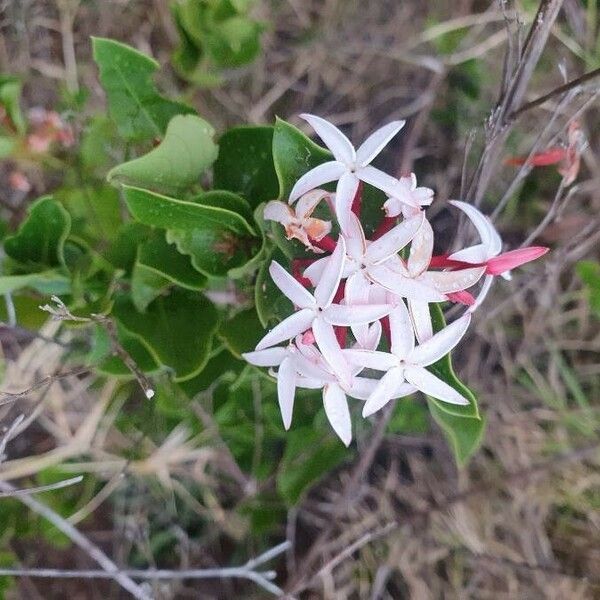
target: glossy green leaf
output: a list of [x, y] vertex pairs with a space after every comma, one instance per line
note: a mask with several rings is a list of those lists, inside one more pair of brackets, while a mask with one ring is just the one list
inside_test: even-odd
[[272, 249], [266, 260], [264, 260], [259, 270], [255, 286], [255, 301], [256, 311], [260, 321], [265, 328], [272, 326], [293, 312], [293, 306], [290, 300], [285, 297], [273, 282], [269, 272], [269, 267], [273, 259], [285, 266], [288, 261], [279, 248]]
[[16, 77], [8, 75], [0, 75], [0, 104], [4, 109], [10, 119], [11, 123], [18, 134], [24, 134], [26, 130], [26, 126], [20, 106], [20, 101], [22, 85], [21, 81]]
[[117, 149], [117, 131], [114, 123], [111, 119], [104, 115], [98, 115], [90, 119], [85, 128], [82, 134], [80, 149], [81, 160], [83, 168], [103, 178], [109, 169], [115, 163], [115, 155], [119, 156]]
[[325, 436], [319, 430], [309, 426], [290, 430], [286, 435], [286, 449], [279, 465], [276, 480], [277, 488], [288, 507], [295, 506], [307, 491], [325, 475], [352, 455], [339, 441], [330, 436]]
[[114, 185], [123, 184], [142, 187], [166, 193], [176, 194], [198, 183], [200, 176], [217, 158], [218, 148], [213, 140], [214, 130], [206, 121], [194, 115], [177, 115], [170, 121], [164, 138], [158, 146], [145, 155], [115, 167], [108, 173], [107, 180]]
[[207, 51], [216, 65], [221, 68], [232, 68], [242, 66], [251, 62], [255, 59], [260, 51], [260, 38], [264, 28], [262, 24], [242, 16], [233, 16], [221, 22], [213, 24], [205, 41]]
[[213, 338], [218, 326], [218, 317], [216, 309], [210, 301], [200, 293], [174, 288], [167, 294], [156, 299], [148, 306], [145, 313], [138, 312], [128, 298], [120, 297], [115, 304], [113, 314], [124, 328], [142, 342], [156, 361], [173, 371], [175, 380], [182, 381], [190, 378], [199, 373], [209, 359]]
[[71, 219], [69, 214], [60, 204], [50, 197], [43, 197], [35, 202], [29, 207], [28, 216], [15, 235], [5, 239], [4, 248], [7, 255], [28, 269], [38, 269], [42, 267], [54, 267], [64, 264], [64, 244], [70, 230]]
[[255, 308], [254, 307], [241, 311], [231, 318], [223, 322], [219, 331], [219, 336], [233, 355], [240, 358], [242, 353], [254, 350], [257, 343], [265, 334], [265, 330], [259, 319]]
[[253, 208], [263, 202], [277, 198], [279, 194], [279, 186], [272, 157], [273, 134], [274, 128], [266, 126], [248, 126], [230, 129], [219, 140], [219, 155], [214, 165], [214, 188], [227, 190], [238, 194], [247, 199]]
[[33, 289], [41, 293], [50, 295], [54, 294], [59, 295], [70, 292], [70, 281], [68, 277], [57, 270], [47, 270], [30, 274], [0, 276], [0, 294], [9, 293], [19, 289], [28, 288]]
[[484, 418], [471, 418], [453, 415], [445, 411], [440, 408], [440, 403], [436, 403], [429, 397], [428, 404], [431, 414], [435, 421], [440, 427], [446, 436], [453, 452], [456, 461], [459, 466], [464, 466], [475, 452], [479, 449], [485, 432], [486, 422]]
[[207, 278], [192, 267], [189, 257], [180, 254], [175, 247], [167, 243], [163, 235], [155, 235], [152, 239], [140, 245], [138, 249], [137, 259], [132, 272], [131, 289], [132, 300], [137, 309], [143, 313], [150, 302], [151, 302], [173, 284], [192, 290], [199, 290], [206, 286]]
[[126, 222], [118, 230], [115, 239], [106, 251], [106, 259], [117, 269], [121, 269], [127, 274], [131, 273], [137, 257], [137, 253], [139, 244], [147, 241], [152, 234], [151, 228], [139, 222]]
[[108, 98], [109, 111], [121, 134], [127, 140], [136, 141], [163, 136], [171, 119], [176, 115], [195, 113], [193, 109], [181, 103], [170, 100], [160, 95], [153, 81], [153, 76], [160, 66], [156, 61], [131, 47], [113, 40], [101, 38], [92, 38], [93, 54], [100, 71], [100, 80]]

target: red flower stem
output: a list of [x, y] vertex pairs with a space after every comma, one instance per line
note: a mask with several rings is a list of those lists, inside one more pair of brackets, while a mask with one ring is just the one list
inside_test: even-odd
[[[346, 343], [347, 328], [342, 326], [336, 326], [334, 329], [337, 340], [341, 348], [344, 348]], [[332, 301], [333, 303], [337, 304], [343, 299], [345, 291], [345, 282], [341, 281]]]
[[354, 197], [351, 209], [354, 214], [360, 219], [361, 215], [362, 203], [363, 181], [359, 181], [358, 187]]
[[385, 338], [386, 338], [389, 346], [391, 347], [391, 331], [390, 326], [389, 317], [386, 316], [381, 319], [380, 320]]
[[307, 288], [313, 287], [311, 281], [307, 278], [303, 276], [302, 271], [303, 267], [303, 263], [307, 261], [314, 262], [312, 259], [292, 259], [292, 274], [295, 279], [302, 285]]
[[373, 241], [378, 239], [391, 230], [395, 226], [396, 222], [396, 217], [384, 217], [383, 219], [375, 231], [372, 237]]
[[329, 252], [333, 252], [335, 249], [337, 244], [335, 240], [329, 236], [325, 236], [320, 240], [316, 241], [318, 240], [310, 239], [314, 245], [322, 250]]

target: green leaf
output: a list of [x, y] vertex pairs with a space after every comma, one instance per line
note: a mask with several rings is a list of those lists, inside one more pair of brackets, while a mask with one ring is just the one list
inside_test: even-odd
[[0, 75], [0, 104], [4, 109], [17, 133], [23, 135], [26, 130], [26, 125], [20, 107], [20, 100], [22, 85], [21, 81], [16, 77], [8, 75]]
[[447, 437], [456, 461], [459, 466], [464, 466], [475, 452], [479, 449], [481, 443], [485, 432], [486, 423], [484, 418], [471, 418], [453, 415], [440, 408], [440, 404], [435, 402], [429, 397], [428, 404], [432, 416]]
[[218, 326], [218, 317], [216, 309], [210, 301], [201, 294], [173, 287], [167, 295], [159, 297], [148, 306], [145, 313], [138, 312], [130, 301], [123, 296], [117, 300], [113, 311], [114, 315], [124, 328], [143, 343], [156, 361], [173, 370], [175, 381], [182, 381], [191, 378], [202, 370], [209, 358], [213, 338]]
[[173, 246], [168, 244], [162, 235], [157, 235], [152, 239], [140, 245], [138, 249], [137, 260], [132, 271], [131, 291], [133, 303], [139, 311], [144, 312], [149, 303], [173, 284], [192, 290], [199, 290], [206, 286], [207, 278], [192, 267], [189, 257], [180, 254]]
[[242, 16], [233, 16], [219, 23], [214, 23], [205, 39], [206, 49], [215, 64], [221, 68], [230, 68], [242, 66], [251, 62], [256, 58], [260, 51], [260, 37], [264, 29], [262, 24]]
[[0, 159], [9, 157], [12, 153], [15, 146], [15, 140], [16, 139], [4, 136], [0, 136]]
[[68, 277], [56, 270], [48, 270], [35, 273], [22, 275], [14, 275], [0, 276], [0, 294], [4, 294], [12, 292], [19, 289], [30, 288], [35, 290], [43, 294], [52, 295], [52, 294], [61, 295], [70, 292], [70, 281]]
[[[428, 367], [428, 369], [441, 379], [460, 393], [469, 400], [469, 405], [464, 406], [451, 404], [434, 399], [432, 400], [441, 410], [460, 417], [480, 418], [477, 401], [472, 391], [458, 379], [453, 369], [450, 353]], [[445, 325], [445, 320], [439, 304], [429, 304], [434, 332], [440, 331]]]
[[80, 155], [83, 168], [94, 173], [103, 178], [110, 167], [115, 162], [114, 155], [116, 152], [116, 141], [117, 141], [115, 125], [111, 119], [103, 115], [98, 115], [93, 117], [86, 126], [82, 136], [80, 147]]
[[110, 114], [117, 126], [121, 135], [128, 141], [136, 141], [163, 136], [171, 119], [176, 115], [195, 113], [193, 109], [181, 103], [172, 101], [160, 95], [152, 79], [159, 66], [155, 60], [124, 44], [113, 40], [101, 38], [92, 38], [93, 55], [100, 71], [100, 80], [107, 95]]
[[600, 263], [588, 260], [578, 262], [576, 266], [577, 273], [586, 286], [591, 308], [600, 318]]
[[253, 208], [257, 207], [260, 203], [279, 197], [279, 186], [272, 155], [273, 137], [274, 128], [269, 126], [249, 126], [232, 128], [219, 138], [219, 155], [214, 165], [214, 188], [227, 190], [245, 197]]
[[50, 197], [43, 197], [32, 204], [29, 208], [27, 218], [15, 235], [6, 238], [4, 246], [6, 254], [11, 258], [29, 269], [38, 269], [42, 267], [54, 267], [64, 264], [64, 244], [70, 230], [71, 220], [69, 214], [60, 204]]
[[217, 159], [218, 148], [213, 140], [214, 130], [210, 124], [196, 115], [177, 115], [170, 121], [164, 138], [158, 146], [145, 155], [115, 167], [108, 173], [107, 180], [114, 185], [123, 184], [138, 186], [168, 193], [176, 194], [199, 182], [200, 174]]
[[274, 129], [273, 142], [273, 157], [275, 168], [279, 183], [279, 199], [287, 199], [296, 181], [309, 170], [333, 158], [331, 153], [313, 142], [298, 129], [285, 121], [278, 118]]
[[286, 448], [278, 469], [276, 480], [277, 489], [286, 503], [290, 507], [296, 505], [302, 497], [316, 482], [349, 457], [350, 453], [339, 441], [329, 436], [324, 436], [322, 432], [309, 426], [293, 429], [286, 434], [287, 439]]
[[254, 350], [257, 343], [265, 335], [265, 330], [259, 319], [255, 308], [253, 307], [238, 313], [230, 319], [222, 323], [221, 327], [219, 331], [219, 336], [233, 355], [240, 358], [242, 353]]
[[147, 226], [137, 222], [129, 222], [123, 224], [119, 229], [113, 242], [108, 249], [106, 253], [106, 259], [117, 269], [121, 269], [127, 274], [131, 273], [137, 257], [137, 252], [139, 244], [147, 240], [152, 234], [152, 230]]
[[287, 264], [287, 259], [283, 254], [279, 248], [274, 248], [268, 256], [263, 262], [259, 270], [255, 286], [255, 301], [256, 311], [260, 321], [265, 328], [272, 326], [293, 312], [293, 306], [289, 299], [283, 295], [274, 283], [269, 273], [269, 267], [273, 259], [282, 264]]

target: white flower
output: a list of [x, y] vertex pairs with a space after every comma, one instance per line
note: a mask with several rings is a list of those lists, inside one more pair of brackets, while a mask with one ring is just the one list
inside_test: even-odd
[[399, 387], [406, 382], [423, 392], [442, 401], [459, 405], [466, 405], [470, 402], [453, 388], [425, 368], [438, 360], [452, 350], [464, 335], [470, 322], [470, 314], [465, 315], [440, 331], [423, 344], [415, 346], [414, 336], [409, 313], [404, 303], [400, 303], [390, 314], [391, 353], [358, 349], [346, 350], [345, 354], [350, 363], [385, 372], [363, 408], [363, 416], [369, 416], [383, 407], [393, 398], [397, 396]]
[[265, 206], [263, 215], [266, 220], [271, 220], [281, 223], [285, 228], [287, 239], [297, 239], [309, 249], [317, 253], [324, 251], [314, 246], [311, 240], [318, 242], [331, 232], [331, 222], [311, 217], [317, 205], [324, 199], [331, 201], [332, 194], [323, 190], [317, 189], [302, 196], [296, 204], [295, 209], [283, 202], [277, 201], [270, 201]]
[[392, 307], [388, 305], [370, 305], [362, 307], [350, 307], [332, 302], [339, 287], [345, 259], [346, 246], [343, 238], [340, 238], [335, 250], [328, 261], [313, 295], [309, 292], [289, 274], [275, 261], [271, 262], [270, 271], [272, 279], [286, 297], [290, 299], [299, 310], [281, 322], [262, 338], [255, 349], [261, 350], [288, 340], [311, 328], [321, 352], [335, 373], [347, 384], [351, 381], [350, 370], [343, 356], [335, 335], [333, 326], [349, 326], [354, 324], [369, 323], [377, 320], [388, 314]]
[[290, 194], [289, 203], [293, 203], [306, 192], [330, 182], [337, 181], [335, 204], [335, 212], [342, 231], [346, 231], [351, 206], [361, 181], [371, 185], [390, 195], [394, 194], [398, 181], [393, 177], [369, 165], [373, 160], [404, 125], [405, 121], [394, 121], [378, 129], [366, 139], [360, 147], [356, 150], [346, 136], [336, 127], [324, 119], [310, 114], [300, 115], [310, 124], [334, 156], [334, 160], [322, 164], [304, 174], [295, 184]]
[[430, 188], [422, 187], [417, 187], [417, 181], [415, 173], [411, 173], [409, 177], [401, 177], [398, 181], [397, 185], [384, 205], [384, 209], [387, 217], [395, 217], [402, 214], [406, 217], [411, 216], [415, 210], [415, 206], [428, 206], [433, 202], [434, 192]]

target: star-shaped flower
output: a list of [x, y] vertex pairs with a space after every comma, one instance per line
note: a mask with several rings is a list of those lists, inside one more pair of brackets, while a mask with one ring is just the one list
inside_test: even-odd
[[341, 352], [333, 326], [347, 326], [375, 321], [388, 314], [392, 307], [385, 304], [350, 307], [332, 302], [339, 287], [344, 266], [346, 247], [344, 239], [340, 237], [337, 246], [328, 261], [313, 295], [299, 283], [278, 263], [273, 261], [269, 269], [272, 279], [286, 297], [287, 297], [300, 309], [282, 321], [263, 337], [256, 347], [258, 351], [288, 340], [305, 331], [311, 329], [321, 352], [337, 376], [348, 385], [351, 380], [350, 370]]
[[369, 416], [380, 409], [396, 396], [398, 389], [405, 381], [426, 394], [445, 402], [460, 405], [466, 405], [470, 402], [453, 388], [425, 368], [440, 359], [456, 346], [467, 330], [471, 318], [469, 312], [431, 337], [428, 341], [416, 346], [409, 313], [404, 303], [399, 303], [389, 316], [391, 341], [391, 353], [378, 351], [355, 349], [346, 350], [345, 355], [351, 363], [375, 370], [386, 371], [367, 401], [363, 409], [363, 416]]
[[331, 232], [331, 222], [315, 218], [311, 216], [317, 205], [324, 199], [331, 202], [332, 194], [324, 190], [316, 189], [307, 193], [300, 198], [294, 208], [283, 202], [274, 200], [267, 203], [264, 208], [263, 215], [266, 220], [271, 220], [281, 223], [285, 228], [287, 239], [297, 239], [309, 249], [318, 254], [324, 251], [313, 245], [312, 241], [319, 241]]
[[409, 177], [400, 177], [397, 186], [384, 205], [384, 210], [387, 217], [395, 217], [403, 213], [405, 217], [411, 216], [415, 210], [415, 206], [428, 206], [433, 202], [434, 193], [432, 189], [424, 187], [417, 187], [417, 181], [415, 173], [411, 173]]
[[359, 148], [355, 149], [346, 136], [330, 122], [314, 115], [302, 114], [301, 116], [310, 124], [332, 153], [334, 160], [322, 164], [304, 174], [295, 184], [290, 194], [289, 203], [293, 203], [306, 192], [330, 182], [337, 181], [335, 204], [335, 212], [342, 231], [346, 231], [348, 227], [348, 218], [351, 213], [351, 206], [361, 181], [380, 189], [389, 195], [393, 195], [398, 184], [397, 179], [370, 165], [374, 159], [405, 124], [404, 120], [394, 121], [378, 129], [367, 138]]

